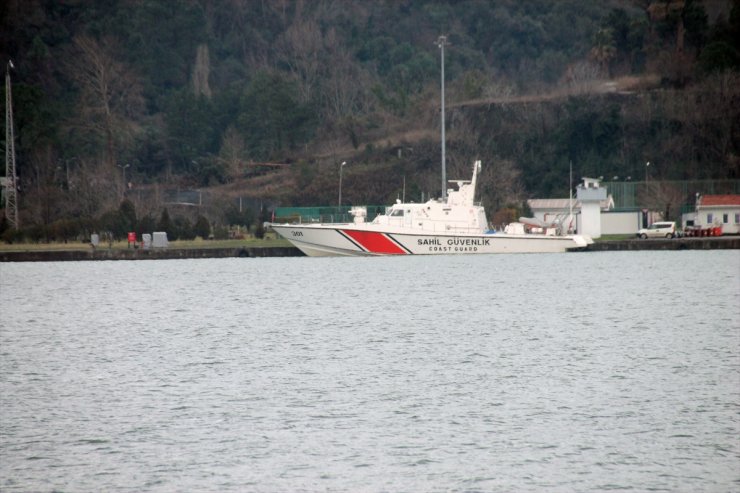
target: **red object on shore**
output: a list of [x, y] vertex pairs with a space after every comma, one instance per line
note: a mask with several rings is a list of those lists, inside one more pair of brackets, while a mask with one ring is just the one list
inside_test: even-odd
[[129, 232], [128, 235], [128, 243], [136, 243], [137, 240], [135, 232]]

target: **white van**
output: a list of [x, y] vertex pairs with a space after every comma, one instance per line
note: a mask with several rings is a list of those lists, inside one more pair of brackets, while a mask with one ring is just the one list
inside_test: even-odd
[[636, 234], [639, 238], [645, 239], [648, 238], [673, 238], [677, 236], [675, 222], [669, 221], [664, 221], [660, 222], [655, 222], [647, 228], [640, 229]]

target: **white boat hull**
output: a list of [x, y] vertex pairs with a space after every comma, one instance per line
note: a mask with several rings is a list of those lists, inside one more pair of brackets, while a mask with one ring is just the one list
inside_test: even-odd
[[568, 250], [586, 247], [589, 242], [588, 238], [580, 235], [552, 236], [529, 234], [488, 233], [484, 234], [405, 232], [400, 228], [375, 228], [368, 224], [359, 225], [353, 224], [288, 224], [284, 225], [272, 224], [272, 228], [308, 256], [316, 257], [323, 256], [423, 255], [458, 254], [535, 253], [560, 253]]
[[368, 212], [365, 207], [353, 207], [350, 212], [354, 217], [354, 223], [270, 224], [275, 231], [309, 256], [429, 255], [460, 254], [530, 253], [558, 253], [573, 249], [586, 247], [591, 241], [588, 237], [577, 235], [556, 235], [562, 228], [539, 224], [542, 234], [527, 232], [523, 223], [512, 223], [507, 226], [504, 233], [489, 232], [484, 207], [474, 202], [474, 193], [481, 162], [475, 161], [471, 180], [453, 180], [458, 186], [457, 190], [447, 190], [446, 200], [430, 200], [424, 203], [403, 203], [399, 200], [383, 214], [377, 215], [371, 223], [364, 222]]

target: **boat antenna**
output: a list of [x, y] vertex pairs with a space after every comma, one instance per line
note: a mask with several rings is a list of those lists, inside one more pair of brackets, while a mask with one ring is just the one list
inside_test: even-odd
[[442, 200], [446, 200], [446, 190], [447, 184], [446, 180], [445, 143], [445, 86], [444, 63], [444, 47], [449, 44], [447, 40], [447, 36], [441, 35], [437, 39], [436, 43], [440, 49], [441, 55], [441, 171], [442, 193]]
[[569, 220], [568, 229], [570, 230], [572, 224], [573, 218], [573, 189], [572, 166], [572, 159], [569, 162], [569, 215], [568, 222]]

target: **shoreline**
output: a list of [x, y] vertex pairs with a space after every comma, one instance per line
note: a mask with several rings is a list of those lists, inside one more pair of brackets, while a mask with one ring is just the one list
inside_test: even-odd
[[86, 250], [36, 250], [14, 251], [0, 251], [0, 262], [33, 262], [56, 261], [103, 261], [126, 260], [155, 260], [178, 259], [225, 258], [289, 257], [304, 256], [297, 248], [290, 246], [253, 247], [246, 246], [240, 247], [184, 248], [133, 249], [112, 249], [102, 248]]
[[634, 238], [619, 240], [610, 240], [598, 241], [582, 249], [576, 251], [596, 252], [607, 251], [633, 251], [656, 250], [670, 251], [685, 250], [711, 250], [740, 249], [740, 236], [736, 235], [727, 235], [729, 236], [707, 237], [687, 237], [668, 239], [664, 238], [644, 239]]
[[[299, 249], [291, 246], [241, 246], [235, 247], [181, 248], [172, 247], [159, 249], [112, 249], [102, 248], [86, 250], [77, 249], [69, 250], [28, 250], [0, 251], [0, 262], [86, 261], [145, 260], [224, 258], [300, 257], [305, 256]], [[572, 253], [613, 251], [637, 251], [650, 250], [657, 251], [740, 249], [740, 236], [661, 239], [631, 239], [598, 241], [582, 249], [571, 250]]]

